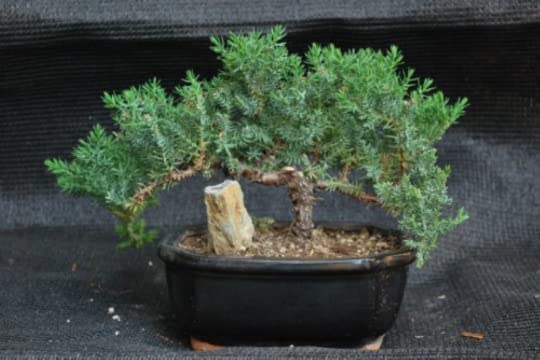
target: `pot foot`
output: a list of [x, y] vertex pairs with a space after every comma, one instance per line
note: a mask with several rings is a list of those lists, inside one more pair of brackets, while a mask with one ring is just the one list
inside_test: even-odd
[[380, 336], [369, 340], [364, 343], [362, 344], [364, 345], [359, 346], [358, 349], [364, 351], [377, 351], [381, 348], [385, 334], [384, 334]]
[[[225, 348], [225, 346], [212, 343], [201, 340], [194, 337], [190, 337], [190, 344], [192, 349], [196, 351], [206, 351], [217, 350]], [[374, 338], [368, 340], [361, 345], [356, 348], [363, 351], [377, 351], [381, 348], [385, 334], [381, 335], [381, 336]]]
[[196, 351], [202, 351], [217, 350], [222, 349], [225, 347], [224, 346], [219, 345], [200, 340], [194, 337], [190, 337], [190, 344], [192, 349]]

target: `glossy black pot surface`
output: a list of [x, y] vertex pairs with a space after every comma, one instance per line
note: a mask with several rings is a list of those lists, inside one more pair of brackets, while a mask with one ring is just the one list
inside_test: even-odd
[[405, 248], [364, 258], [324, 260], [267, 259], [202, 255], [178, 246], [178, 234], [170, 234], [160, 245], [159, 256], [165, 262], [170, 297], [183, 333], [208, 342], [227, 345], [240, 344], [307, 344], [349, 346], [361, 344], [387, 332], [397, 316], [405, 288], [408, 266], [415, 260], [415, 253]]

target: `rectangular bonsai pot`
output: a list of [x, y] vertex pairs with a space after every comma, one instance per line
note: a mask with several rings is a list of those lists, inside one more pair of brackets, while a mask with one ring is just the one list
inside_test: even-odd
[[364, 258], [324, 260], [269, 259], [215, 256], [199, 254], [178, 246], [178, 234], [167, 236], [160, 245], [159, 256], [165, 263], [170, 298], [183, 334], [203, 341], [224, 345], [255, 344], [312, 344], [332, 346], [357, 346], [373, 340], [387, 332], [397, 316], [405, 287], [408, 267], [415, 259], [415, 253], [405, 248]]

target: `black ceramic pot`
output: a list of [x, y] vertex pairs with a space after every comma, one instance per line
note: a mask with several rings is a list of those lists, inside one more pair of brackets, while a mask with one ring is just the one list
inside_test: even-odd
[[415, 259], [415, 253], [405, 248], [364, 258], [327, 260], [293, 260], [228, 257], [203, 255], [178, 247], [178, 234], [172, 234], [160, 244], [159, 257], [165, 262], [170, 297], [183, 334], [208, 342], [225, 345], [246, 344], [312, 344], [334, 346], [356, 346], [372, 340], [387, 332], [396, 318], [404, 292], [408, 267]]

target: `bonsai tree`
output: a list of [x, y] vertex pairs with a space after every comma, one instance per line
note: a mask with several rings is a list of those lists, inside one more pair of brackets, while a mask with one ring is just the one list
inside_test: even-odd
[[146, 229], [141, 214], [150, 206], [156, 204], [158, 192], [199, 173], [210, 176], [214, 169], [223, 168], [231, 176], [266, 185], [287, 186], [293, 212], [292, 232], [303, 241], [309, 241], [314, 229], [313, 210], [318, 190], [340, 192], [360, 201], [380, 206], [398, 219], [401, 230], [406, 234], [404, 244], [417, 251], [418, 265], [423, 265], [439, 238], [467, 218], [462, 208], [454, 215], [444, 215], [451, 200], [447, 193], [446, 182], [451, 169], [438, 167], [435, 144], [449, 127], [462, 115], [467, 104], [466, 99], [459, 99], [453, 104], [440, 92], [433, 90], [433, 81], [416, 79], [413, 70], [402, 70], [402, 55], [395, 46], [385, 52], [366, 49], [343, 51], [333, 46], [312, 45], [303, 58], [288, 52], [284, 42], [285, 30], [276, 26], [270, 33], [230, 34], [227, 40], [211, 37], [212, 48], [222, 63], [221, 71], [211, 80], [201, 80], [192, 72], [188, 72], [184, 83], [168, 95], [156, 80], [120, 93], [103, 95], [105, 106], [113, 112], [115, 132], [108, 132], [98, 124], [75, 149], [71, 161], [55, 159], [45, 161], [48, 169], [57, 176], [59, 187], [72, 194], [88, 194], [117, 217], [120, 223], [117, 227], [121, 247], [145, 245], [155, 237], [155, 231]]

